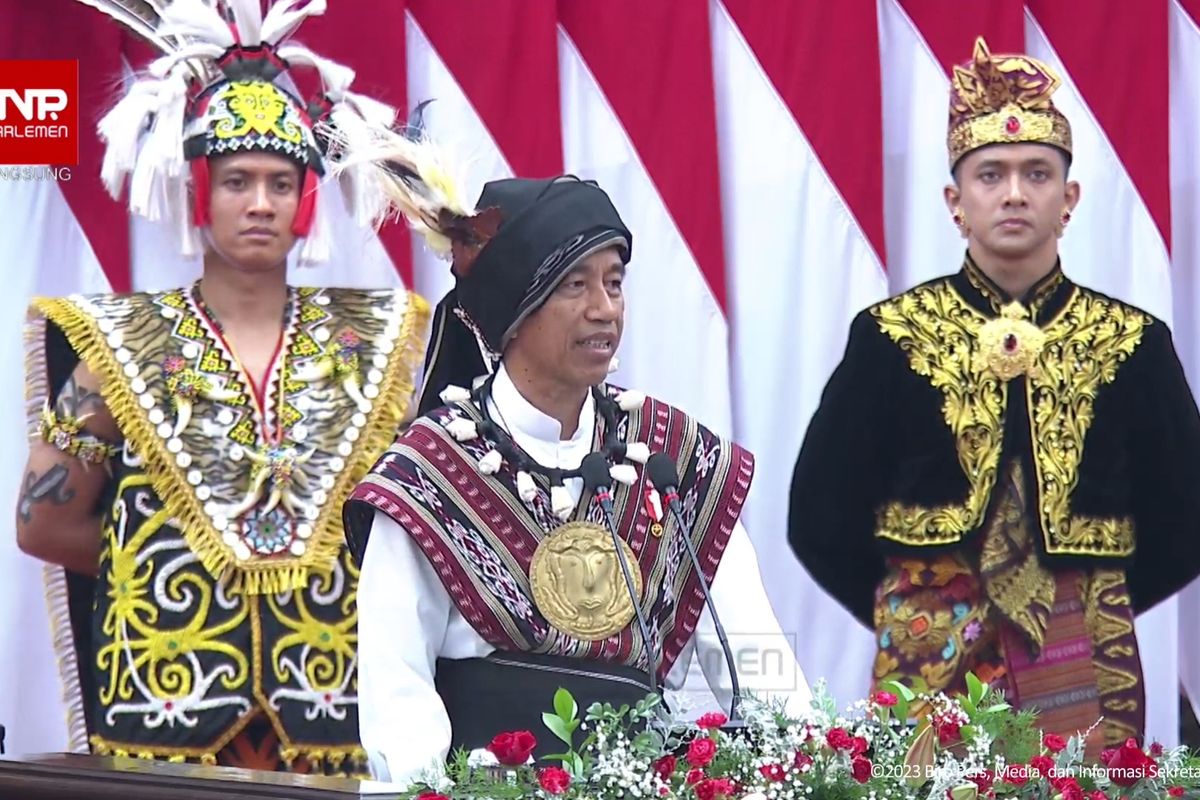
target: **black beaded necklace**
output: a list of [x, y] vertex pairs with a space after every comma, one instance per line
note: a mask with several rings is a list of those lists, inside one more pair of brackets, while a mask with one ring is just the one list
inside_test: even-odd
[[[479, 409], [483, 419], [477, 426], [479, 435], [490, 442], [503, 458], [520, 471], [544, 476], [552, 487], [562, 485], [564, 480], [582, 477], [581, 468], [566, 469], [547, 467], [534, 460], [520, 448], [507, 430], [493, 419], [488, 407], [495, 376], [494, 372], [471, 392], [471, 400]], [[595, 386], [590, 389], [602, 422], [603, 431], [601, 451], [611, 466], [619, 463], [626, 458], [627, 445], [617, 437], [617, 413], [619, 409], [617, 402], [604, 391]]]

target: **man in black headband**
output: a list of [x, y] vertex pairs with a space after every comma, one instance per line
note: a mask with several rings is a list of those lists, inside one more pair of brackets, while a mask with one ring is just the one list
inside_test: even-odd
[[[719, 614], [730, 632], [737, 664], [770, 651], [784, 657], [786, 675], [742, 674], [742, 687], [760, 692], [783, 689], [794, 712], [808, 699], [808, 688], [764, 594], [752, 545], [737, 520], [753, 474], [753, 456], [663, 403], [604, 383], [623, 331], [623, 281], [633, 239], [606, 194], [595, 184], [568, 176], [545, 180], [501, 180], [486, 185], [475, 215], [454, 219], [439, 214], [438, 232], [450, 240], [456, 287], [438, 307], [421, 405], [422, 412], [355, 491], [345, 509], [351, 548], [363, 558], [360, 594], [360, 692], [364, 695], [361, 735], [378, 775], [403, 780], [443, 759], [451, 747], [480, 748], [503, 730], [539, 730], [557, 686], [569, 687], [583, 709], [593, 700], [633, 704], [658, 684], [679, 688], [695, 650], [714, 694], [728, 707], [734, 686], [683, 537], [690, 536]], [[665, 453], [678, 475], [678, 491], [689, 530], [679, 531], [643, 467], [653, 451]], [[614, 524], [631, 571], [627, 582], [599, 501], [611, 485]], [[640, 599], [636, 614], [628, 583]], [[599, 482], [587, 471], [599, 463]], [[402, 719], [421, 719], [416, 731]]]

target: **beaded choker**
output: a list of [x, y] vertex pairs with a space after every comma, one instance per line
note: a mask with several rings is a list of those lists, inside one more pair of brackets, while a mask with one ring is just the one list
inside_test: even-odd
[[[535, 503], [538, 492], [532, 475], [542, 475], [551, 487], [551, 510], [561, 520], [567, 520], [574, 510], [575, 503], [563, 485], [565, 480], [582, 477], [581, 468], [567, 469], [547, 467], [532, 458], [520, 448], [507, 430], [492, 417], [488, 407], [492, 394], [494, 373], [470, 391], [458, 386], [449, 386], [438, 395], [444, 403], [470, 402], [478, 408], [483, 419], [479, 423], [463, 418], [454, 419], [445, 426], [447, 430], [459, 443], [481, 438], [491, 447], [478, 462], [479, 471], [486, 475], [496, 474], [506, 462], [516, 470], [518, 496], [527, 504]], [[631, 462], [645, 464], [650, 454], [648, 446], [641, 442], [625, 443], [617, 437], [617, 412], [640, 408], [646, 399], [643, 393], [631, 390], [607, 392], [599, 387], [592, 387], [591, 391], [603, 428], [601, 451], [610, 466], [612, 480], [631, 486], [637, 480], [637, 469]]]

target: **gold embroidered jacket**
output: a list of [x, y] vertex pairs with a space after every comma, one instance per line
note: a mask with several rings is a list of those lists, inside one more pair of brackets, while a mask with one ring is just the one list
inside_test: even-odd
[[81, 358], [101, 381], [103, 396], [125, 439], [109, 466], [112, 476], [102, 515], [103, 547], [98, 581], [70, 578], [70, 624], [60, 601], [57, 629], [76, 745], [85, 722], [94, 752], [209, 760], [256, 714], [266, 714], [284, 746], [283, 756], [350, 768], [365, 756], [357, 742], [356, 609], [357, 570], [344, 545], [340, 507], [347, 495], [392, 440], [411, 400], [413, 374], [421, 355], [428, 306], [403, 290], [289, 289], [289, 315], [272, 372], [262, 388], [244, 373], [219, 328], [190, 290], [36, 300], [27, 327], [30, 409], [54, 397]]
[[1024, 467], [1039, 552], [1051, 564], [1126, 566], [1134, 605], [1141, 612], [1173, 593], [1200, 572], [1196, 535], [1200, 518], [1200, 418], [1165, 324], [1141, 310], [1070, 282], [1057, 267], [1020, 302], [1014, 302], [968, 260], [959, 274], [933, 280], [861, 312], [853, 322], [845, 356], [827, 385], [796, 464], [790, 496], [789, 539], [813, 578], [868, 626], [885, 556], [966, 546], [983, 527], [1002, 466], [1015, 458]]

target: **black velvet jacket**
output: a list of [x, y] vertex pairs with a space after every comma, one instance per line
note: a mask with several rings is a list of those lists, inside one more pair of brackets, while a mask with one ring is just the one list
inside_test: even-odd
[[875, 593], [887, 555], [929, 556], [940, 550], [967, 546], [984, 525], [998, 476], [1013, 459], [1021, 459], [1039, 553], [1048, 565], [1125, 567], [1135, 608], [1140, 613], [1177, 591], [1200, 572], [1200, 417], [1165, 324], [1136, 308], [1070, 282], [1058, 267], [1016, 304], [968, 260], [960, 272], [924, 284], [859, 313], [852, 325], [846, 354], [827, 385], [800, 452], [790, 491], [789, 543], [816, 581], [870, 627]]

